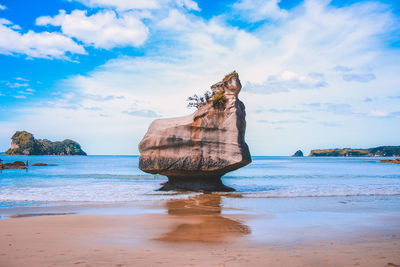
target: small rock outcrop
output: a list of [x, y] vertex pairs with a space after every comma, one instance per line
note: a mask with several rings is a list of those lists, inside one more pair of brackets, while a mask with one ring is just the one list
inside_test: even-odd
[[72, 140], [68, 139], [61, 141], [52, 142], [52, 141], [45, 139], [35, 139], [31, 133], [24, 131], [17, 131], [11, 138], [11, 148], [6, 151], [5, 155], [75, 155], [86, 156], [87, 154], [83, 151], [78, 143]]
[[300, 150], [296, 151], [291, 157], [303, 157], [304, 155], [302, 151]]
[[251, 162], [250, 152], [245, 141], [245, 105], [237, 98], [242, 86], [237, 73], [233, 72], [225, 77], [222, 81], [212, 86], [213, 95], [218, 96], [218, 99], [208, 101], [198, 106], [198, 110], [191, 115], [183, 117], [166, 119], [158, 119], [153, 121], [139, 146], [140, 155], [139, 168], [145, 172], [155, 174], [167, 175], [168, 180], [160, 190], [223, 191], [234, 191], [234, 189], [223, 185], [220, 177], [227, 173], [242, 167]]
[[400, 158], [395, 159], [391, 160], [393, 159], [384, 159], [379, 161], [379, 162], [386, 163], [393, 163], [400, 164]]
[[32, 166], [50, 166], [48, 164], [44, 163], [36, 163], [34, 164], [30, 165]]
[[25, 165], [25, 163], [21, 161], [15, 161], [12, 163], [2, 163], [0, 159], [0, 170], [3, 169], [27, 169], [27, 165]]
[[27, 169], [28, 167], [29, 166], [41, 167], [42, 166], [56, 166], [56, 164], [36, 163], [28, 166], [28, 161], [25, 163], [21, 161], [15, 161], [11, 163], [3, 163], [3, 162], [0, 158], [0, 170], [7, 169]]

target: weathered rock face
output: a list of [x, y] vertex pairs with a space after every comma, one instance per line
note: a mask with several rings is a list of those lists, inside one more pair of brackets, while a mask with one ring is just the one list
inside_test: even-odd
[[139, 145], [140, 154], [139, 169], [149, 173], [165, 175], [170, 179], [160, 190], [174, 190], [178, 189], [187, 190], [222, 191], [233, 191], [233, 189], [223, 185], [220, 178], [226, 173], [237, 169], [250, 163], [251, 159], [248, 147], [245, 141], [245, 105], [237, 98], [242, 86], [237, 74], [233, 73], [220, 82], [210, 88], [215, 92], [220, 91], [224, 92], [224, 104], [220, 105], [210, 102], [200, 106], [196, 112], [188, 116], [176, 118], [155, 120], [150, 126], [145, 136]]

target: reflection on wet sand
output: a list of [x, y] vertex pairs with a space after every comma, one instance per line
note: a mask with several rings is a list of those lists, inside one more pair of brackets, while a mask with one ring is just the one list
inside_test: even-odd
[[212, 243], [222, 242], [228, 239], [245, 235], [250, 233], [249, 227], [238, 221], [221, 216], [222, 205], [221, 207], [221, 195], [215, 194], [203, 194], [198, 196], [185, 199], [177, 199], [167, 202], [166, 206], [169, 215], [172, 215], [183, 222], [173, 228], [172, 230], [156, 240], [171, 242], [214, 242]]

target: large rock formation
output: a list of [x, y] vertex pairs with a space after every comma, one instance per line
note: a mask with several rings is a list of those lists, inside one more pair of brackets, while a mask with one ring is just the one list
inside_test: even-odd
[[11, 148], [6, 151], [6, 155], [79, 155], [86, 156], [87, 154], [83, 151], [78, 143], [72, 140], [68, 139], [63, 141], [59, 141], [53, 142], [46, 139], [35, 139], [31, 133], [24, 131], [18, 131], [11, 137]]
[[222, 184], [221, 177], [228, 172], [235, 170], [250, 163], [251, 159], [248, 147], [245, 141], [245, 105], [237, 98], [242, 86], [237, 73], [233, 72], [225, 77], [222, 81], [212, 86], [213, 96], [210, 100], [198, 106], [198, 110], [191, 115], [183, 117], [166, 119], [160, 119], [153, 121], [139, 146], [140, 154], [139, 168], [147, 173], [167, 175], [169, 181], [159, 190], [179, 190], [232, 191], [235, 190]]

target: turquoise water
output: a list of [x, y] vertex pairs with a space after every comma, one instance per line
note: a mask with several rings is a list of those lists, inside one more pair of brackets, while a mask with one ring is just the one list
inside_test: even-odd
[[[185, 197], [193, 194], [182, 194], [178, 196], [171, 192], [161, 193], [156, 191], [166, 179], [164, 176], [146, 174], [138, 169], [138, 156], [98, 156], [76, 157], [38, 156], [7, 156], [1, 155], [2, 162], [11, 162], [17, 160], [29, 160], [29, 164], [40, 162], [51, 164], [57, 164], [57, 166], [31, 167], [27, 170], [4, 170], [0, 172], [0, 208], [28, 206], [27, 207], [39, 206], [45, 203], [67, 203], [98, 202], [105, 203], [128, 202], [136, 200], [152, 200]], [[400, 165], [379, 163], [379, 158], [320, 158], [262, 157], [253, 157], [253, 162], [247, 166], [224, 176], [223, 180], [226, 185], [236, 188], [239, 193], [248, 198], [284, 198], [307, 197], [311, 199], [318, 197], [375, 196], [391, 196], [400, 195]]]

